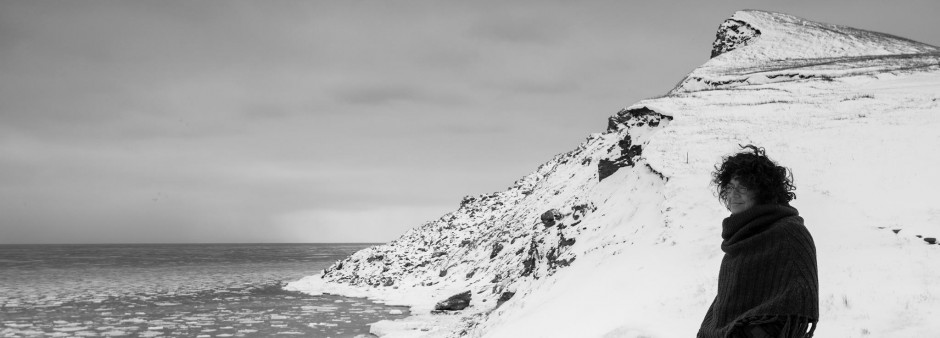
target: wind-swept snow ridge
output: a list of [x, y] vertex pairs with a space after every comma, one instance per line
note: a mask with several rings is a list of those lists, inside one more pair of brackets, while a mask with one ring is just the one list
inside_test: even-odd
[[[558, 155], [502, 192], [464, 198], [456, 211], [413, 229], [391, 243], [362, 250], [319, 274], [288, 285], [295, 290], [364, 296], [412, 307], [412, 318], [373, 325], [373, 333], [386, 337], [693, 337], [715, 293], [720, 260], [721, 220], [727, 216], [708, 183], [714, 166], [723, 156], [739, 150], [738, 143], [765, 146], [768, 156], [793, 170], [798, 198], [794, 203], [816, 241], [820, 283], [820, 322], [816, 337], [930, 337], [940, 331], [940, 245], [932, 244], [940, 234], [940, 212], [934, 190], [940, 185], [940, 91], [940, 57], [937, 48], [884, 34], [808, 21], [779, 13], [740, 11], [719, 28], [721, 51], [665, 96], [639, 102], [609, 118], [607, 132], [592, 135], [573, 151]], [[434, 303], [470, 290], [470, 307], [432, 315]]]
[[676, 93], [772, 82], [803, 80], [810, 77], [829, 79], [836, 77], [857, 75], [880, 71], [915, 69], [935, 65], [940, 52], [940, 48], [895, 36], [837, 25], [815, 22], [785, 14], [760, 11], [749, 10], [737, 12], [730, 18], [720, 25], [713, 44], [712, 59], [689, 74], [672, 92]]

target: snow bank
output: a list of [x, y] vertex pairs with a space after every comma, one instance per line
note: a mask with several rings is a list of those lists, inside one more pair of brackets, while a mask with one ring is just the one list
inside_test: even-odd
[[[726, 215], [707, 182], [714, 164], [742, 144], [754, 143], [766, 148], [769, 156], [794, 170], [798, 198], [794, 201], [815, 239], [818, 250], [821, 304], [818, 337], [925, 337], [940, 333], [940, 245], [929, 245], [923, 238], [940, 236], [940, 210], [932, 190], [940, 186], [940, 104], [940, 55], [937, 48], [893, 36], [809, 21], [778, 13], [743, 11], [733, 15], [734, 25], [747, 24], [761, 33], [741, 40], [693, 72], [667, 96], [642, 101], [612, 116], [606, 132], [592, 135], [573, 151], [559, 155], [500, 193], [466, 197], [457, 210], [408, 232], [395, 241], [358, 252], [319, 274], [289, 285], [296, 290], [364, 296], [391, 303], [412, 306], [413, 316], [398, 322], [379, 322], [372, 331], [384, 337], [693, 337], [716, 291], [720, 252], [720, 222]], [[472, 292], [471, 306], [455, 313], [431, 314], [433, 303], [467, 290]]]

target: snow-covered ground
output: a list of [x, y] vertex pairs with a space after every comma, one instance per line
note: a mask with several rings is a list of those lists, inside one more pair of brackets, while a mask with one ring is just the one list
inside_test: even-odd
[[[560, 154], [503, 192], [465, 198], [457, 210], [409, 231], [396, 241], [358, 252], [319, 274], [291, 284], [292, 289], [363, 296], [414, 307], [408, 320], [374, 324], [372, 332], [384, 337], [693, 337], [716, 291], [721, 221], [727, 215], [709, 184], [710, 172], [722, 156], [738, 151], [738, 143], [765, 146], [768, 156], [793, 170], [798, 198], [791, 204], [800, 210], [817, 245], [820, 286], [820, 321], [816, 337], [940, 337], [940, 245], [929, 245], [923, 238], [940, 236], [940, 198], [934, 196], [940, 182], [940, 56], [939, 48], [888, 35], [812, 22], [783, 14], [740, 10], [719, 29], [730, 30], [720, 54], [693, 71], [665, 96], [641, 101], [615, 115], [607, 132], [594, 134], [572, 152]], [[470, 308], [450, 314], [429, 314], [435, 302], [467, 290], [473, 291]], [[497, 306], [499, 297], [513, 297]]]

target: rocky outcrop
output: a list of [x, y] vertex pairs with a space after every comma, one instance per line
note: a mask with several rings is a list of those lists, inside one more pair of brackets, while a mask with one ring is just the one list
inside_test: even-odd
[[[660, 114], [647, 107], [640, 107], [632, 109], [624, 109], [608, 119], [608, 132], [618, 131], [626, 128], [633, 129], [646, 127], [647, 128], [659, 128], [661, 124], [672, 120], [671, 116]], [[612, 175], [621, 168], [634, 166], [637, 158], [642, 156], [643, 146], [634, 142], [633, 138], [630, 133], [624, 133], [624, 137], [617, 142], [617, 146], [620, 150], [618, 155], [613, 158], [599, 160], [597, 165], [598, 179], [602, 180]]]
[[561, 213], [556, 209], [550, 209], [542, 214], [540, 218], [542, 223], [546, 227], [550, 227], [555, 225], [556, 221], [562, 217]]
[[712, 45], [711, 58], [712, 58], [745, 45], [751, 40], [760, 36], [762, 32], [745, 22], [733, 19], [728, 19], [721, 24], [716, 34], [716, 39]]
[[470, 305], [471, 297], [471, 291], [467, 291], [452, 296], [438, 303], [434, 306], [436, 311], [457, 311], [462, 310], [466, 308]]

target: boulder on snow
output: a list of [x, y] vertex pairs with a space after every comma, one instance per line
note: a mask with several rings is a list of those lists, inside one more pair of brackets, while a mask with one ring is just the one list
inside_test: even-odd
[[923, 238], [923, 240], [930, 244], [935, 244], [937, 243], [937, 239], [933, 237], [927, 237]]
[[435, 310], [440, 311], [455, 311], [462, 310], [469, 306], [471, 298], [471, 291], [466, 291], [456, 295], [454, 295], [443, 301], [439, 302], [435, 305]]
[[511, 292], [507, 291], [508, 292], [503, 292], [500, 296], [497, 301], [497, 306], [511, 299], [515, 294], [515, 292]]
[[496, 257], [503, 248], [504, 246], [500, 243], [498, 242], [494, 244], [494, 245], [490, 255], [490, 259], [492, 259]]
[[541, 215], [541, 221], [545, 227], [550, 227], [555, 225], [557, 220], [562, 219], [562, 214], [556, 209], [550, 209]]

